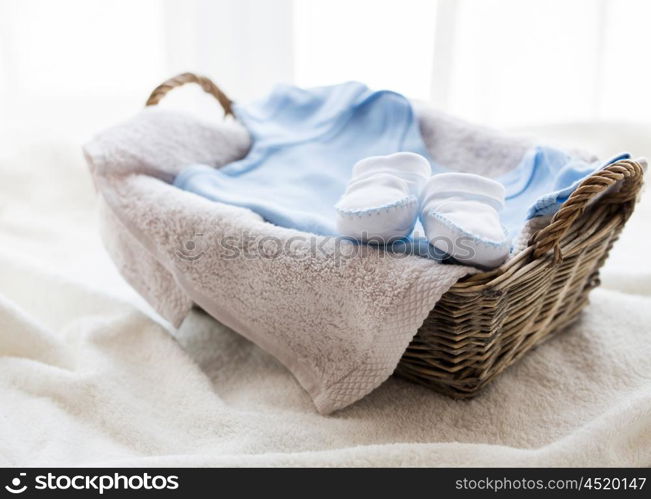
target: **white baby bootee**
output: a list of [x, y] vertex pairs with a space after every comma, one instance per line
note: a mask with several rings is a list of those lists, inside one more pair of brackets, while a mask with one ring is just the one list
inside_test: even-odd
[[375, 156], [366, 158], [355, 164], [350, 181], [344, 194], [335, 207], [337, 215], [337, 230], [343, 235], [359, 241], [385, 243], [408, 236], [412, 231], [418, 217], [420, 196], [423, 187], [431, 174], [431, 167], [427, 159], [415, 153], [401, 152], [385, 156]]
[[504, 208], [505, 190], [501, 183], [479, 175], [460, 173], [445, 173], [432, 176], [425, 185], [422, 195], [421, 221], [427, 238], [432, 245], [452, 256], [461, 263], [488, 268], [499, 266], [509, 254], [510, 244], [505, 231], [500, 221], [499, 212]]

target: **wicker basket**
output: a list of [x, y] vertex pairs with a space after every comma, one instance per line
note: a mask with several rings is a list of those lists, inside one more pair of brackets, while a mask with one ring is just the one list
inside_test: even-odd
[[[587, 302], [590, 290], [599, 285], [599, 270], [633, 210], [642, 185], [643, 169], [639, 163], [628, 159], [613, 164], [587, 177], [553, 217], [550, 224], [533, 235], [526, 248], [504, 265], [492, 271], [475, 274], [459, 281], [443, 296], [429, 315], [404, 354], [396, 370], [396, 374], [455, 398], [468, 398], [474, 396], [489, 382], [528, 351], [575, 320]], [[232, 101], [209, 79], [189, 73], [184, 73], [163, 83], [152, 92], [145, 105], [156, 105], [170, 89], [189, 83], [196, 83], [218, 100], [227, 115], [232, 113]], [[622, 185], [608, 189], [620, 180]]]

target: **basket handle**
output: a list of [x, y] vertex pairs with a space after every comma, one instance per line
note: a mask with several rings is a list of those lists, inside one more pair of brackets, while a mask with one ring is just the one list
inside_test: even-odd
[[186, 72], [173, 77], [162, 83], [153, 90], [146, 102], [146, 106], [152, 106], [157, 105], [164, 96], [171, 90], [189, 83], [195, 83], [201, 86], [202, 89], [216, 98], [220, 104], [224, 111], [224, 116], [234, 115], [232, 109], [233, 101], [227, 97], [224, 93], [213, 81], [206, 77], [192, 73]]
[[533, 257], [538, 258], [553, 248], [555, 262], [559, 262], [563, 258], [559, 244], [574, 222], [583, 212], [591, 199], [603, 192], [618, 181], [623, 181], [621, 188], [616, 192], [611, 193], [602, 201], [611, 204], [618, 204], [631, 203], [628, 215], [632, 212], [632, 202], [636, 199], [642, 185], [643, 169], [638, 162], [631, 160], [621, 160], [606, 167], [592, 174], [583, 180], [552, 218], [550, 224], [535, 233], [528, 244], [533, 247]]

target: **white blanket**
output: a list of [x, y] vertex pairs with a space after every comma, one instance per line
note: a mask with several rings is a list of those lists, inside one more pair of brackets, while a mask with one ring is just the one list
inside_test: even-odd
[[330, 416], [317, 415], [308, 396], [288, 371], [261, 349], [200, 313], [191, 314], [174, 340], [165, 325], [121, 279], [101, 246], [96, 225], [95, 196], [77, 144], [39, 143], [9, 150], [9, 143], [0, 141], [0, 326], [0, 466], [74, 465], [173, 466], [383, 465], [428, 466], [651, 466], [651, 264], [641, 255], [651, 255], [651, 203], [642, 202], [604, 271], [604, 285], [592, 293], [592, 301], [577, 324], [532, 352], [490, 386], [483, 395], [471, 401], [455, 401], [399, 379], [391, 379], [360, 402]]

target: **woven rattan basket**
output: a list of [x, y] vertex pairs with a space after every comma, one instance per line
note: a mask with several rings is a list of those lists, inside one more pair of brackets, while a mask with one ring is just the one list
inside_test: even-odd
[[[476, 395], [487, 383], [533, 348], [574, 321], [587, 303], [590, 290], [599, 285], [599, 270], [633, 210], [642, 185], [643, 169], [639, 163], [628, 159], [610, 165], [586, 178], [554, 216], [549, 225], [534, 234], [526, 248], [504, 265], [492, 271], [475, 274], [459, 281], [443, 296], [429, 315], [401, 359], [396, 374], [455, 398], [467, 398]], [[196, 83], [218, 100], [226, 114], [232, 114], [232, 101], [209, 79], [186, 72], [167, 81], [154, 89], [146, 104], [155, 106], [168, 91], [187, 83]]]

